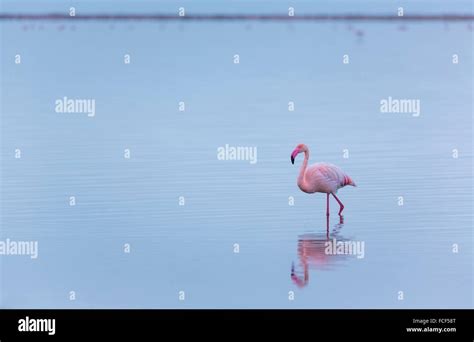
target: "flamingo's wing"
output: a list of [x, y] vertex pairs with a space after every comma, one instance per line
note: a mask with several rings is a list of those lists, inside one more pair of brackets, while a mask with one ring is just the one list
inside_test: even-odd
[[340, 188], [345, 185], [347, 179], [347, 175], [338, 167], [332, 164], [326, 163], [317, 163], [308, 168], [307, 173], [314, 182], [318, 184], [318, 188], [324, 192], [336, 192]]

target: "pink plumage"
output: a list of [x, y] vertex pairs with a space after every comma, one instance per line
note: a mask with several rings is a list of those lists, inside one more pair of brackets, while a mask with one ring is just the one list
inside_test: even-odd
[[351, 179], [352, 178], [337, 166], [329, 163], [316, 163], [308, 167], [309, 153], [309, 148], [303, 144], [299, 144], [291, 154], [291, 160], [293, 164], [296, 156], [300, 153], [304, 153], [305, 157], [297, 179], [297, 185], [303, 192], [310, 193], [314, 193], [318, 192], [327, 194], [327, 214], [329, 217], [329, 195], [332, 194], [340, 206], [339, 215], [343, 212], [344, 206], [341, 201], [337, 198], [336, 194], [339, 189], [348, 185], [356, 186], [355, 182]]

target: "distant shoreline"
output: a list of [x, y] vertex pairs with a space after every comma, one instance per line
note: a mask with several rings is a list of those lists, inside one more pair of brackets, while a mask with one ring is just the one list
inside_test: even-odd
[[468, 21], [474, 21], [474, 15], [470, 14], [415, 14], [399, 16], [392, 14], [318, 14], [295, 15], [293, 16], [278, 14], [193, 14], [182, 16], [175, 14], [112, 14], [102, 13], [92, 14], [94, 13], [71, 16], [67, 14], [57, 13], [30, 14], [26, 13], [0, 13], [0, 20], [26, 21], [30, 20], [37, 21], [61, 21], [65, 20], [70, 21], [275, 21], [296, 22], [305, 21], [310, 22], [333, 21], [375, 21], [398, 22], [431, 21], [451, 22]]

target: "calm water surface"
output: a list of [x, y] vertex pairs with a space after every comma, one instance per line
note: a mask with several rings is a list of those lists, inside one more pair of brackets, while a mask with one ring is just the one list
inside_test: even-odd
[[[60, 29], [58, 23], [34, 23], [34, 28], [18, 22], [3, 22], [1, 58], [2, 75], [1, 154], [1, 239], [39, 241], [39, 257], [35, 261], [25, 256], [1, 256], [1, 308], [18, 308], [473, 308], [472, 220], [472, 31], [466, 23], [447, 25], [439, 23], [412, 24], [402, 29], [396, 24], [299, 23], [165, 23], [80, 23]], [[337, 215], [337, 202], [331, 201], [331, 217], [326, 223], [324, 195], [304, 195], [295, 183], [302, 157], [292, 166], [289, 156], [296, 144], [303, 142], [311, 148], [310, 162], [325, 161], [339, 165], [357, 182], [358, 188], [344, 188], [337, 193], [346, 207], [342, 221]], [[96, 116], [54, 113], [54, 101], [63, 97], [96, 99]], [[216, 156], [218, 146], [257, 146], [259, 160], [253, 165], [246, 161], [219, 161]], [[405, 113], [380, 113], [380, 100], [390, 97], [421, 100], [420, 117]], [[364, 257], [325, 254], [326, 241], [364, 241]], [[122, 64], [125, 53], [131, 54], [131, 65]], [[178, 101], [186, 102], [186, 112], [178, 112]], [[12, 63], [17, 53], [22, 54], [22, 65]], [[288, 112], [288, 101], [295, 101], [295, 112]], [[129, 161], [122, 156], [127, 147], [132, 152]], [[69, 206], [69, 196], [76, 196], [76, 207]], [[350, 64], [342, 64], [342, 55], [349, 54]], [[22, 150], [22, 159], [14, 159], [15, 149]], [[240, 65], [233, 64], [233, 55], [240, 54]], [[452, 64], [452, 54], [459, 54], [459, 64]], [[69, 301], [69, 291], [76, 291], [76, 301]], [[179, 301], [178, 291], [185, 291], [185, 301]], [[178, 205], [179, 196], [184, 196], [185, 206]], [[132, 252], [123, 253], [128, 242]], [[342, 158], [346, 148], [350, 158]]]

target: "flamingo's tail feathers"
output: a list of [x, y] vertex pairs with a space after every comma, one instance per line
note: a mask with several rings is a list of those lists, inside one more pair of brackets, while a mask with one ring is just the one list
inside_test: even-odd
[[348, 176], [346, 176], [348, 175], [344, 176], [344, 179], [342, 183], [342, 186], [350, 185], [351, 186], [357, 187], [356, 183]]

